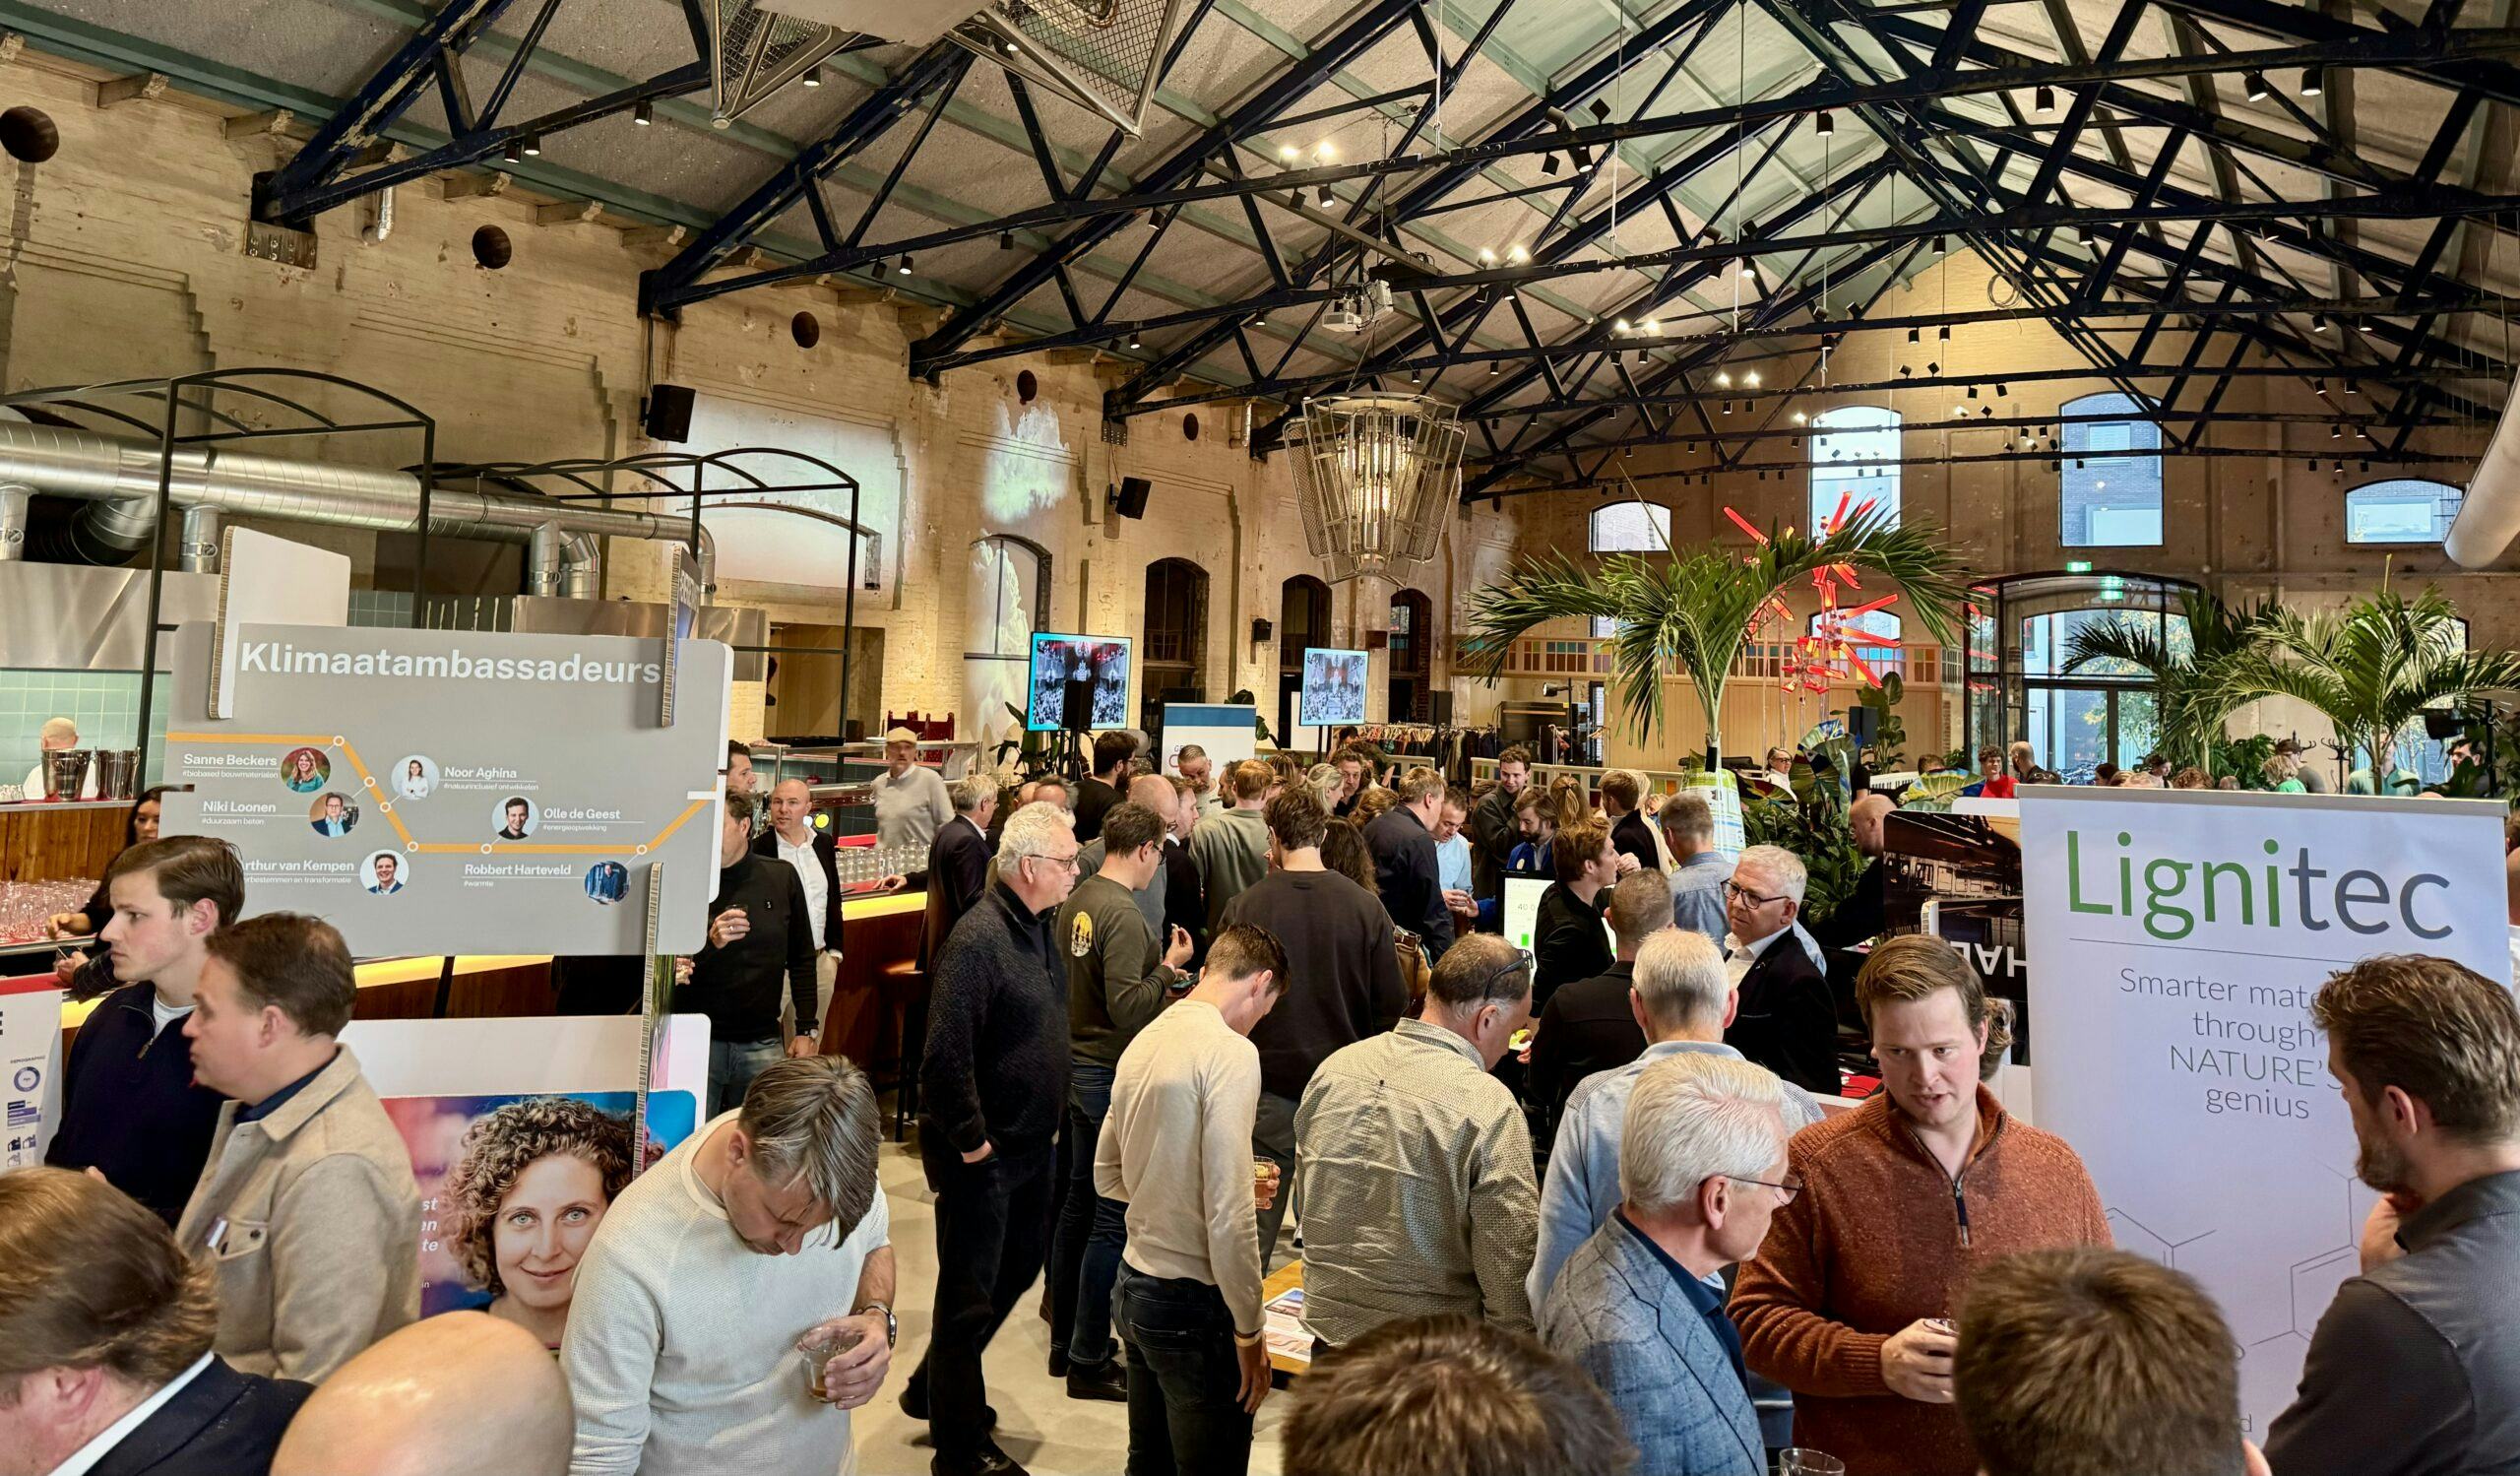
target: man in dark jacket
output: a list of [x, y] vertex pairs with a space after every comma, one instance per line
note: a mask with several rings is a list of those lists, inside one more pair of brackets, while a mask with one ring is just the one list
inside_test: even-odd
[[1869, 792], [1858, 797], [1848, 811], [1853, 840], [1866, 862], [1852, 893], [1819, 927], [1809, 930], [1824, 949], [1847, 950], [1879, 934], [1886, 924], [1886, 880], [1883, 858], [1885, 822], [1895, 805], [1885, 795]]
[[1617, 854], [1610, 848], [1608, 828], [1599, 820], [1588, 820], [1561, 830], [1553, 843], [1552, 863], [1556, 879], [1543, 894], [1536, 913], [1533, 948], [1537, 962], [1533, 1008], [1541, 1011], [1558, 988], [1606, 972], [1613, 961], [1612, 947], [1602, 915], [1606, 891], [1617, 877]]
[[1616, 938], [1616, 959], [1604, 973], [1557, 989], [1536, 1020], [1526, 1100], [1546, 1111], [1545, 1123], [1554, 1123], [1575, 1085], [1591, 1074], [1630, 1063], [1648, 1045], [1634, 1008], [1632, 985], [1634, 961], [1647, 938], [1672, 926], [1670, 882], [1659, 869], [1647, 868], [1623, 877], [1612, 891], [1607, 917]]
[[1652, 827], [1641, 812], [1642, 788], [1636, 775], [1626, 770], [1612, 770], [1604, 777], [1598, 790], [1606, 821], [1610, 827], [1610, 844], [1623, 861], [1619, 868], [1623, 875], [1637, 869], [1660, 869], [1661, 858]]
[[0, 1459], [10, 1471], [83, 1471], [89, 1476], [197, 1476], [263, 1472], [312, 1385], [237, 1373], [213, 1352], [219, 1315], [212, 1279], [189, 1263], [167, 1228], [132, 1198], [83, 1173], [32, 1167], [0, 1178], [0, 1377], [11, 1385], [8, 1405], [0, 1408]]
[[928, 1038], [922, 1065], [921, 1157], [934, 1201], [939, 1272], [929, 1347], [901, 1396], [905, 1412], [931, 1425], [935, 1476], [1008, 1476], [1022, 1469], [990, 1440], [981, 1362], [987, 1343], [1043, 1267], [1055, 1136], [1067, 1100], [1071, 1058], [1065, 972], [1048, 921], [1075, 883], [1079, 846], [1063, 809], [1039, 803], [1019, 809], [1004, 826], [995, 863], [999, 881], [958, 924], [934, 964]]
[[1530, 781], [1530, 754], [1519, 745], [1505, 748], [1497, 758], [1497, 781], [1472, 807], [1468, 827], [1473, 844], [1474, 887], [1476, 896], [1484, 903], [1501, 897], [1502, 878], [1512, 852], [1520, 841], [1514, 805]]
[[1074, 835], [1081, 845], [1099, 838], [1104, 813], [1123, 802], [1129, 763], [1136, 749], [1135, 739], [1128, 733], [1114, 730], [1102, 733], [1093, 741], [1092, 773], [1078, 786], [1073, 814]]
[[[987, 775], [970, 774], [948, 787], [956, 816], [939, 831], [929, 850], [926, 901], [918, 958], [919, 969], [928, 972], [954, 928], [986, 891], [991, 845], [989, 835], [997, 809], [997, 787]], [[905, 1045], [905, 1060], [914, 1063], [919, 1056]]]
[[1807, 871], [1798, 858], [1777, 846], [1753, 846], [1741, 853], [1726, 890], [1729, 928], [1736, 948], [1748, 950], [1753, 959], [1737, 988], [1738, 1009], [1723, 1039], [1746, 1058], [1816, 1095], [1838, 1095], [1844, 1086], [1836, 1064], [1837, 1025], [1834, 1001], [1825, 978], [1796, 937], [1794, 928], [1806, 887]]
[[1365, 839], [1373, 856], [1380, 898], [1394, 922], [1418, 935], [1430, 966], [1453, 941], [1453, 921], [1442, 894], [1437, 854], [1431, 832], [1444, 799], [1443, 777], [1430, 767], [1412, 768], [1398, 783], [1400, 802], [1366, 826]]
[[227, 843], [200, 836], [173, 836], [127, 848], [113, 863], [104, 881], [113, 910], [100, 934], [118, 979], [129, 981], [99, 1003], [71, 1045], [64, 1077], [62, 1122], [46, 1151], [46, 1162], [65, 1169], [93, 1169], [172, 1226], [181, 1215], [209, 1156], [222, 1097], [197, 1084], [182, 1026], [193, 1010], [209, 933], [235, 920], [243, 904], [244, 876], [235, 851]]
[[691, 979], [673, 994], [674, 1012], [707, 1014], [711, 1022], [708, 1117], [738, 1108], [755, 1074], [782, 1057], [780, 981], [785, 976], [794, 1013], [795, 1033], [785, 1049], [788, 1056], [816, 1055], [818, 1033], [816, 964], [820, 919], [812, 915], [802, 883], [791, 866], [750, 853], [750, 830], [756, 805], [753, 796], [727, 793], [722, 829], [720, 885], [712, 904], [707, 945], [694, 955]]

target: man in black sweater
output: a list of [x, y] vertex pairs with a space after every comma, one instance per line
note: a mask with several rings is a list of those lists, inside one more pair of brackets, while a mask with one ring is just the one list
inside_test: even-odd
[[1536, 1021], [1527, 1090], [1528, 1101], [1546, 1112], [1546, 1123], [1553, 1123], [1575, 1086], [1588, 1075], [1627, 1064], [1643, 1053], [1647, 1043], [1633, 1007], [1632, 987], [1634, 961], [1648, 937], [1672, 926], [1671, 885], [1659, 869], [1647, 867], [1622, 878], [1612, 891], [1607, 918], [1616, 936], [1616, 960], [1602, 974], [1557, 989]]
[[1114, 730], [1102, 733], [1093, 740], [1092, 773], [1079, 785], [1074, 806], [1073, 832], [1080, 845], [1099, 838], [1104, 813], [1124, 801], [1123, 790], [1128, 782], [1127, 770], [1137, 744], [1128, 733]]
[[1605, 972], [1613, 961], [1609, 938], [1602, 919], [1602, 894], [1617, 877], [1617, 854], [1610, 848], [1608, 828], [1600, 820], [1588, 820], [1561, 830], [1554, 840], [1552, 858], [1556, 880], [1544, 891], [1537, 909], [1533, 946], [1537, 961], [1533, 1008], [1541, 1011], [1558, 988]]
[[1396, 791], [1401, 801], [1365, 826], [1365, 838], [1374, 861], [1379, 896], [1392, 921], [1418, 933], [1430, 966], [1454, 940], [1452, 916], [1442, 894], [1435, 844], [1431, 832], [1444, 799], [1443, 777], [1430, 767], [1416, 767], [1400, 780]]
[[1876, 792], [1860, 794], [1850, 807], [1849, 820], [1853, 840], [1866, 862], [1852, 893], [1825, 922], [1809, 931], [1825, 950], [1848, 950], [1879, 934], [1886, 925], [1886, 878], [1883, 860], [1885, 821], [1895, 806], [1889, 798]]
[[[1292, 784], [1265, 806], [1273, 870], [1237, 895], [1222, 914], [1221, 925], [1251, 924], [1278, 938], [1288, 954], [1287, 986], [1276, 1006], [1250, 1032], [1261, 1060], [1262, 1088], [1253, 1134], [1254, 1152], [1278, 1164], [1283, 1187], [1294, 1185], [1294, 1115], [1304, 1089], [1322, 1060], [1344, 1046], [1390, 1029], [1408, 1009], [1408, 994], [1400, 974], [1393, 924], [1376, 896], [1346, 876], [1326, 869], [1320, 853], [1330, 818], [1310, 788]], [[1264, 1266], [1275, 1244], [1291, 1192], [1283, 1188], [1270, 1207], [1259, 1211], [1258, 1227]]]
[[1599, 787], [1601, 804], [1606, 821], [1609, 825], [1612, 850], [1622, 859], [1619, 869], [1623, 875], [1638, 869], [1661, 869], [1662, 860], [1652, 829], [1641, 811], [1642, 788], [1636, 775], [1626, 770], [1613, 770], [1606, 774]]
[[1501, 898], [1501, 882], [1512, 853], [1521, 840], [1516, 819], [1516, 802], [1530, 782], [1530, 752], [1521, 746], [1510, 746], [1497, 755], [1497, 782], [1472, 806], [1468, 828], [1473, 844], [1474, 891], [1480, 902]]
[[1008, 818], [995, 860], [999, 883], [960, 921], [933, 965], [927, 1041], [921, 1071], [921, 1156], [934, 1200], [939, 1274], [929, 1347], [901, 1396], [905, 1412], [931, 1425], [935, 1476], [1023, 1476], [1023, 1469], [988, 1436], [995, 1420], [985, 1401], [981, 1355], [1010, 1311], [1043, 1269], [1055, 1135], [1068, 1097], [1071, 1052], [1065, 966], [1050, 936], [1049, 919], [1076, 882], [1079, 847], [1064, 810], [1036, 802]]
[[196, 1083], [183, 1025], [192, 1011], [209, 933], [235, 920], [243, 903], [244, 877], [236, 852], [225, 842], [199, 836], [172, 836], [127, 848], [112, 864], [104, 880], [112, 911], [99, 935], [123, 986], [100, 1001], [70, 1047], [64, 1077], [62, 1121], [46, 1151], [46, 1163], [67, 1169], [93, 1170], [172, 1226], [180, 1218], [209, 1155], [223, 1098]]
[[694, 956], [691, 979], [675, 989], [674, 1011], [705, 1014], [711, 1021], [708, 1116], [713, 1117], [739, 1108], [755, 1074], [782, 1057], [780, 980], [785, 973], [797, 1026], [785, 1054], [794, 1056], [816, 1055], [818, 1034], [816, 969], [820, 919], [811, 917], [803, 887], [794, 869], [777, 858], [764, 859], [749, 850], [756, 802], [752, 795], [728, 791], [722, 824], [721, 880], [711, 911], [707, 944]]

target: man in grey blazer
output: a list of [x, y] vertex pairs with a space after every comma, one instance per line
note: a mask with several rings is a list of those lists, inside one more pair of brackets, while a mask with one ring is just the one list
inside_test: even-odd
[[1642, 1073], [1628, 1107], [1620, 1154], [1621, 1205], [1564, 1265], [1547, 1299], [1543, 1330], [1546, 1345], [1584, 1370], [1604, 1390], [1642, 1456], [1635, 1476], [1760, 1476], [1768, 1469], [1755, 1409], [1746, 1388], [1740, 1341], [1724, 1310], [1723, 1270], [1757, 1251], [1774, 1210], [1797, 1190], [1788, 1172], [1779, 1081], [1773, 1073], [1747, 1061], [1692, 1053], [1656, 1061]]

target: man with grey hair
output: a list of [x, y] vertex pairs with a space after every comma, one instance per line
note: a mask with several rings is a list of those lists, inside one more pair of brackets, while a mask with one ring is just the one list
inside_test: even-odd
[[[691, 1476], [734, 1470], [763, 1473], [854, 1468], [850, 1411], [870, 1401], [886, 1377], [897, 1333], [888, 1207], [876, 1175], [878, 1108], [864, 1073], [840, 1057], [804, 1057], [774, 1062], [753, 1078], [739, 1109], [712, 1120], [620, 1193], [603, 1217], [579, 1266], [560, 1357], [577, 1415], [571, 1476]], [[797, 1350], [809, 1337], [827, 1354], [816, 1371], [800, 1366]]]
[[1803, 863], [1791, 852], [1775, 846], [1753, 846], [1742, 852], [1725, 888], [1732, 950], [1751, 959], [1738, 984], [1738, 1008], [1724, 1039], [1748, 1058], [1813, 1094], [1836, 1095], [1843, 1086], [1837, 1065], [1836, 1006], [1823, 974], [1796, 928], [1808, 880]]
[[1535, 1201], [1529, 1129], [1521, 1106], [1491, 1071], [1529, 1016], [1534, 976], [1528, 958], [1501, 936], [1474, 934], [1457, 942], [1436, 965], [1418, 1015], [1331, 1054], [1305, 1087], [1295, 1122], [1305, 1258], [1305, 1326], [1324, 1344], [1339, 1348], [1388, 1322], [1461, 1314], [1521, 1333], [1534, 1329], [1523, 1278], [1534, 1252]]
[[[955, 926], [986, 890], [990, 849], [988, 832], [997, 807], [997, 784], [991, 775], [976, 771], [955, 781], [947, 791], [955, 816], [939, 829], [927, 852], [927, 896], [918, 960], [922, 973], [929, 968]], [[906, 1041], [904, 1059], [916, 1060], [916, 1054]]]
[[982, 1353], [1016, 1302], [1041, 1272], [1046, 1247], [1055, 1133], [1064, 1113], [1071, 1066], [1066, 973], [1048, 923], [1077, 880], [1080, 848], [1066, 810], [1038, 802], [1017, 811], [1005, 825], [996, 860], [998, 884], [955, 926], [932, 969], [929, 1030], [921, 1070], [920, 1153], [934, 1201], [939, 1270], [930, 1345], [901, 1399], [907, 1414], [931, 1424], [935, 1476], [1011, 1476], [1022, 1469], [993, 1443], [982, 1376]]
[[1796, 1194], [1800, 1184], [1788, 1172], [1778, 1079], [1747, 1061], [1691, 1054], [1658, 1060], [1642, 1071], [1628, 1106], [1620, 1150], [1621, 1204], [1567, 1261], [1547, 1301], [1543, 1320], [1545, 1343], [1589, 1374], [1616, 1409], [1629, 1441], [1640, 1449], [1639, 1476], [1762, 1476], [1768, 1467], [1757, 1414], [1748, 1390], [1740, 1339], [1725, 1312], [1724, 1271], [1758, 1250], [1774, 1211]]
[[[1620, 1198], [1621, 1142], [1630, 1100], [1643, 1073], [1659, 1062], [1682, 1056], [1741, 1060], [1741, 1054], [1723, 1040], [1737, 1006], [1737, 997], [1716, 945], [1699, 933], [1673, 930], [1651, 935], [1638, 951], [1632, 977], [1631, 1006], [1637, 1024], [1651, 1043], [1632, 1063], [1587, 1077], [1575, 1087], [1560, 1117], [1541, 1200], [1537, 1247], [1527, 1288], [1535, 1312], [1544, 1312], [1560, 1268], [1577, 1248], [1608, 1221]], [[1782, 1108], [1789, 1132], [1821, 1120], [1822, 1110], [1807, 1092], [1790, 1083], [1780, 1084]]]
[[1675, 867], [1671, 877], [1673, 926], [1705, 936], [1720, 943], [1727, 931], [1724, 885], [1732, 870], [1715, 844], [1715, 821], [1711, 804], [1704, 796], [1684, 790], [1667, 800], [1658, 817]]

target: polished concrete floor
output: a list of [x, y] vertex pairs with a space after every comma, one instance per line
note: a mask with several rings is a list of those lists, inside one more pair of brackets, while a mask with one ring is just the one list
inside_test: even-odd
[[[999, 1444], [1037, 1476], [1119, 1476], [1127, 1466], [1126, 1410], [1122, 1404], [1070, 1399], [1046, 1371], [1048, 1324], [1039, 1314], [1038, 1283], [987, 1351], [985, 1366], [990, 1401], [1000, 1414]], [[893, 1371], [880, 1397], [854, 1416], [854, 1432], [861, 1476], [925, 1476], [930, 1467], [925, 1424], [909, 1419], [897, 1404], [900, 1388], [926, 1346], [936, 1276], [933, 1199], [912, 1146], [885, 1143], [882, 1155], [882, 1183], [887, 1193], [899, 1281], [897, 1310], [902, 1331]], [[1291, 1396], [1284, 1387], [1275, 1390], [1258, 1415], [1251, 1471], [1257, 1476], [1275, 1476], [1279, 1469], [1278, 1432]]]

